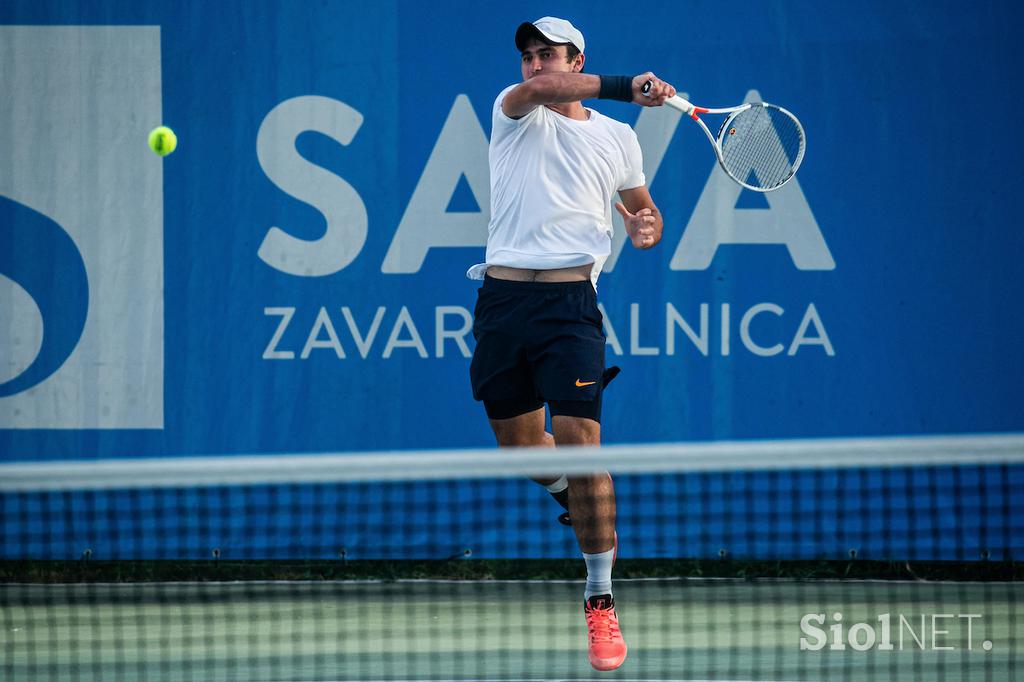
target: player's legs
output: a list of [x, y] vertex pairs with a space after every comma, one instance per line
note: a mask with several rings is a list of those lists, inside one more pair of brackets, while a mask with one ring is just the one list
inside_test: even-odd
[[[582, 551], [589, 554], [605, 552], [614, 548], [615, 506], [614, 492], [611, 480], [606, 472], [569, 477], [569, 507], [575, 533]], [[559, 445], [600, 445], [600, 423], [587, 418], [559, 415], [553, 415], [552, 420], [555, 443]]]
[[[552, 496], [566, 511], [557, 517], [560, 524], [568, 526], [573, 525], [569, 509], [568, 479], [564, 475], [554, 479], [547, 477], [535, 477], [534, 480], [542, 485], [550, 492]], [[579, 408], [566, 410], [574, 415], [581, 415], [589, 417], [599, 417], [600, 405], [600, 397], [598, 403], [579, 411]], [[620, 372], [620, 368], [615, 365], [606, 369], [602, 376], [602, 394], [609, 384]], [[553, 434], [544, 434], [551, 444], [554, 444]], [[565, 408], [567, 404], [563, 403], [557, 407]]]
[[[555, 414], [552, 418], [554, 435], [545, 431], [545, 409], [541, 407], [513, 416], [506, 416], [516, 410], [514, 405], [485, 400], [491, 426], [500, 447], [549, 447], [555, 445], [598, 445], [600, 441], [600, 422], [587, 418]], [[594, 474], [574, 476], [568, 480], [568, 509], [574, 521], [573, 526], [582, 551], [586, 554], [604, 553], [614, 548], [615, 518], [614, 492], [611, 480], [606, 471]], [[548, 474], [531, 476], [533, 480], [546, 487], [554, 484], [562, 477]], [[562, 403], [553, 409], [562, 409]], [[558, 495], [552, 491], [557, 500]]]
[[[607, 375], [604, 364], [605, 338], [593, 288], [589, 282], [546, 283], [487, 280], [480, 291], [473, 330], [478, 343], [470, 369], [475, 398], [483, 401], [500, 446], [516, 446], [573, 445], [597, 445], [600, 441], [601, 396]], [[620, 633], [611, 592], [611, 569], [615, 554], [615, 508], [611, 483], [606, 473], [573, 477], [566, 490], [573, 523], [587, 566], [588, 579], [585, 595], [585, 612], [589, 634], [589, 662], [600, 671], [618, 668], [626, 657], [626, 646]], [[531, 402], [542, 399], [550, 405], [554, 434], [545, 434], [543, 404]], [[534, 478], [547, 484], [555, 477], [538, 476]]]
[[[615, 556], [615, 507], [614, 490], [610, 476], [605, 472], [588, 475], [574, 476], [569, 479], [569, 503], [573, 526], [587, 566], [584, 612], [588, 627], [589, 641], [588, 654], [591, 665], [597, 670], [612, 670], [621, 666], [627, 656], [627, 647], [620, 631], [612, 591], [611, 574]], [[551, 417], [556, 445], [600, 445], [600, 422], [590, 418], [557, 414]], [[575, 411], [556, 404], [554, 410]]]
[[[569, 477], [569, 508], [578, 542], [587, 564], [588, 578], [584, 596], [589, 599], [594, 594], [611, 594], [611, 572], [617, 553], [615, 528], [616, 518], [616, 507], [613, 482], [608, 472], [599, 472]], [[587, 418], [559, 415], [555, 414], [552, 419], [557, 445], [600, 445], [600, 423]], [[554, 410], [564, 409], [564, 405], [555, 404]]]
[[[548, 447], [554, 445], [554, 436], [544, 430], [543, 396], [571, 401], [598, 401], [603, 388], [618, 373], [618, 368], [604, 369], [604, 340], [593, 288], [589, 281], [549, 282], [503, 280], [487, 276], [478, 294], [473, 331], [477, 343], [470, 368], [474, 397], [483, 402], [499, 447], [521, 446]], [[546, 488], [559, 503], [568, 510], [567, 480], [557, 473], [530, 477]], [[557, 389], [552, 393], [549, 386], [540, 391], [536, 380], [553, 376], [549, 364], [552, 359], [566, 371], [582, 372], [581, 376], [558, 377]], [[566, 513], [558, 519], [567, 526], [571, 523]], [[550, 344], [562, 346], [556, 353], [549, 352]], [[596, 382], [589, 377], [604, 371]], [[567, 337], [572, 342], [567, 347], [563, 342]], [[595, 416], [587, 411], [580, 416]]]
[[[485, 406], [491, 418], [489, 419], [492, 430], [500, 447], [555, 447], [555, 442], [553, 435], [545, 430], [545, 411], [543, 405], [534, 409], [521, 401], [485, 401]], [[534, 481], [545, 488], [558, 503], [566, 510], [557, 519], [564, 525], [571, 525], [568, 509], [568, 481], [565, 476], [554, 474], [540, 474], [529, 477]], [[521, 414], [514, 414], [523, 409], [530, 410]]]
[[[499, 446], [504, 447], [524, 447], [553, 446], [554, 442], [545, 431], [545, 411], [543, 405], [516, 416], [504, 416], [497, 418], [491, 417], [489, 421]], [[488, 408], [488, 414], [493, 414], [494, 410]], [[485, 401], [485, 406], [490, 407], [490, 401]]]

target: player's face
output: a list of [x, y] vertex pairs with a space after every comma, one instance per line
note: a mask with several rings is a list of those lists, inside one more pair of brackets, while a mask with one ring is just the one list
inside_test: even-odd
[[579, 57], [571, 63], [567, 61], [567, 47], [563, 45], [549, 45], [534, 39], [527, 44], [525, 49], [521, 54], [521, 65], [523, 80], [527, 80], [541, 73], [562, 73], [576, 71], [575, 63], [580, 61]]

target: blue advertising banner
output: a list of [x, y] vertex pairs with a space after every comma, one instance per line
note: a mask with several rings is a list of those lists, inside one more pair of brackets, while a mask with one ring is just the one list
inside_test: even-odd
[[[483, 409], [472, 399], [468, 375], [477, 284], [464, 273], [484, 256], [490, 197], [487, 157], [491, 106], [498, 92], [521, 78], [513, 34], [518, 23], [549, 14], [569, 17], [587, 36], [586, 72], [610, 74], [654, 71], [699, 105], [724, 106], [762, 99], [795, 111], [807, 130], [807, 157], [795, 181], [767, 196], [743, 190], [723, 175], [702, 132], [677, 112], [601, 100], [587, 105], [633, 126], [643, 147], [648, 188], [665, 217], [664, 240], [650, 252], [632, 248], [616, 215], [616, 240], [597, 288], [608, 336], [607, 361], [624, 369], [604, 401], [603, 439], [611, 443], [1022, 431], [1022, 315], [1024, 238], [1013, 217], [1023, 170], [1024, 130], [998, 122], [998, 112], [1020, 111], [1022, 95], [1011, 77], [1022, 55], [1019, 3], [755, 2], [735, 13], [715, 2], [646, 3], [574, 2], [481, 5], [469, 2], [15, 2], [0, 5], [0, 457], [19, 460], [480, 447], [494, 444]], [[146, 147], [147, 133], [161, 123], [176, 130], [179, 148], [162, 160]]]

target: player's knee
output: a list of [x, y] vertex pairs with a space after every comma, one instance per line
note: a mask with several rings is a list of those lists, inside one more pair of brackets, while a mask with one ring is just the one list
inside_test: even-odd
[[552, 423], [556, 442], [560, 445], [598, 445], [600, 441], [600, 423], [592, 419], [581, 417], [576, 417], [560, 415], [552, 416]]

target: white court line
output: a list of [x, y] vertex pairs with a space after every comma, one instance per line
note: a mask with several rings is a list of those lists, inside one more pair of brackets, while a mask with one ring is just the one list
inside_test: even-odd
[[[508, 678], [502, 677], [471, 679], [460, 678], [449, 680], [438, 680], [432, 678], [426, 678], [433, 682], [608, 682], [609, 678], [615, 682], [798, 682], [794, 680], [770, 680], [766, 678], [760, 678], [756, 680], [736, 680], [668, 679], [656, 677], [652, 678], [643, 677], [639, 678], [575, 677], [566, 678], [554, 677], [518, 677]], [[303, 680], [299, 682], [423, 682], [415, 678], [404, 680], [388, 678], [379, 680]], [[814, 682], [814, 681], [802, 680], [801, 682]]]
[[[580, 585], [586, 582], [585, 578], [573, 579], [438, 579], [422, 578], [410, 579], [393, 579], [286, 580], [179, 581], [45, 583], [31, 582], [21, 583], [12, 581], [0, 582], [0, 585], [38, 586], [42, 588], [58, 587], [63, 588], [87, 585], [91, 587], [207, 587], [280, 585], [285, 586], [331, 586], [431, 584], [446, 585], [500, 585], [531, 584], [542, 585], [553, 584]], [[738, 578], [711, 576], [705, 577], [665, 577], [644, 578], [615, 578], [614, 583], [689, 583], [693, 586], [708, 583], [740, 583], [744, 585], [809, 584], [806, 579], [780, 577]], [[852, 578], [813, 578], [813, 584], [844, 585], [869, 583], [887, 585], [956, 585], [1019, 586], [1020, 582], [1012, 581], [924, 580], [920, 579]], [[700, 680], [661, 680], [658, 682], [705, 682]], [[712, 682], [760, 682], [739, 680], [716, 680]], [[559, 680], [556, 682], [587, 682], [583, 680]], [[414, 682], [411, 680], [390, 680], [387, 682]], [[385, 681], [365, 680], [356, 682], [381, 682]], [[462, 680], [458, 682], [477, 682], [473, 680]], [[617, 680], [617, 682], [632, 682], [629, 680]], [[529, 679], [516, 682], [531, 682]], [[788, 682], [771, 680], [766, 682]]]

